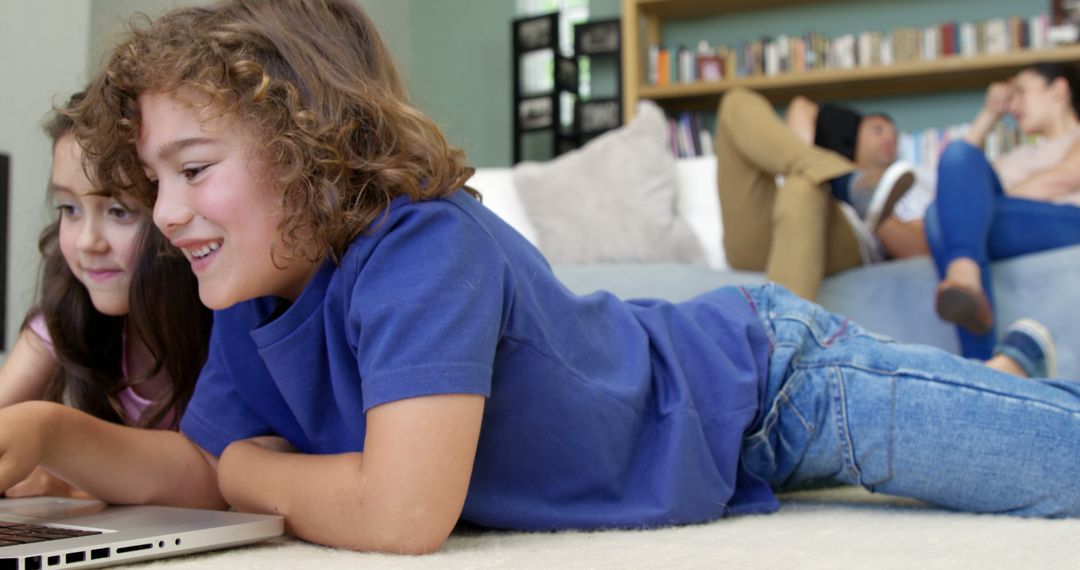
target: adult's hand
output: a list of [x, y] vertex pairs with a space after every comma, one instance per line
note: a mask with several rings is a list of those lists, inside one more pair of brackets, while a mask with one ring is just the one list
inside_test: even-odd
[[965, 140], [978, 148], [983, 148], [988, 134], [1002, 117], [1008, 112], [1009, 106], [1015, 92], [1015, 86], [1011, 82], [995, 82], [988, 87], [983, 107], [973, 121]]

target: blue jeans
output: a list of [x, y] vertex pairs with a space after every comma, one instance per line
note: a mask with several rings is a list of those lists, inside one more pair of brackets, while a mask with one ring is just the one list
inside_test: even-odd
[[775, 284], [745, 290], [770, 338], [771, 350], [768, 377], [759, 418], [744, 440], [742, 455], [745, 468], [778, 490], [831, 483], [860, 485], [872, 491], [924, 500], [949, 508], [965, 511], [1051, 517], [1080, 516], [1080, 383], [1044, 379], [1028, 380], [995, 371], [978, 363], [934, 348], [899, 344], [868, 332], [847, 319], [797, 297]]
[[[981, 269], [983, 288], [993, 304], [989, 262], [1080, 243], [1080, 207], [1011, 197], [1005, 194], [997, 175], [981, 150], [964, 141], [954, 141], [947, 146], [940, 159], [936, 200], [927, 210], [925, 224], [928, 241], [939, 275], [943, 276], [948, 264], [958, 258], [971, 258]], [[972, 358], [986, 359], [990, 357], [996, 338], [994, 330], [984, 335], [975, 335], [957, 327], [962, 355]]]

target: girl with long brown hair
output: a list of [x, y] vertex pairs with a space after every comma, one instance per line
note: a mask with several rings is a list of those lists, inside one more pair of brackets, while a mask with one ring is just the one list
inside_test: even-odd
[[[198, 301], [196, 285], [184, 259], [164, 241], [145, 213], [110, 192], [94, 187], [84, 172], [81, 150], [74, 137], [74, 121], [58, 111], [44, 124], [54, 152], [49, 194], [58, 216], [42, 231], [38, 246], [42, 257], [38, 299], [0, 373], [0, 407], [27, 400], [42, 399], [65, 403], [102, 419], [131, 426], [176, 429], [205, 357], [211, 319], [209, 311]], [[42, 471], [5, 491], [7, 496], [79, 494], [77, 490]], [[75, 94], [64, 108], [80, 101], [83, 95]]]

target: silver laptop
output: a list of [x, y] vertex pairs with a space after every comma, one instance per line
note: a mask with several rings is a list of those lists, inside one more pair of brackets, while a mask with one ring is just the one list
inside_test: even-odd
[[91, 568], [192, 553], [263, 541], [283, 534], [284, 522], [281, 516], [152, 506], [111, 506], [97, 501], [47, 497], [0, 499], [0, 570], [30, 570], [68, 568]]

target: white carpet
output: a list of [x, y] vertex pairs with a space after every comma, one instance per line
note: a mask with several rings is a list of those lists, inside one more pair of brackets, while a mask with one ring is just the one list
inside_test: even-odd
[[582, 568], [763, 568], [820, 569], [845, 568], [902, 569], [972, 568], [976, 569], [1080, 569], [1080, 520], [1047, 520], [951, 513], [913, 501], [872, 495], [857, 488], [786, 494], [779, 514], [736, 517], [701, 525], [642, 531], [528, 533], [473, 531], [456, 532], [437, 554], [421, 557], [362, 554], [319, 547], [290, 538], [282, 538], [259, 545], [147, 563], [138, 568], [182, 568], [274, 569], [339, 568], [378, 569], [511, 568], [515, 569]]

